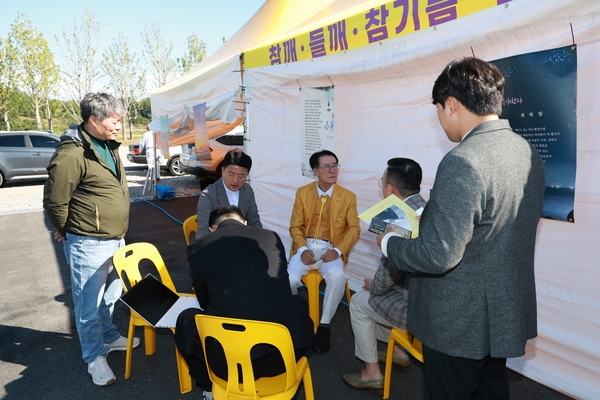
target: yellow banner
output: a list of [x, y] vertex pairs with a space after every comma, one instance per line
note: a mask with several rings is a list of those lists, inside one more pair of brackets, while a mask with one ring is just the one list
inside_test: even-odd
[[347, 17], [316, 29], [263, 46], [251, 49], [244, 53], [244, 68], [253, 68], [308, 60], [355, 49], [402, 36], [449, 22], [512, 1], [510, 0], [396, 0], [386, 2], [381, 5]]

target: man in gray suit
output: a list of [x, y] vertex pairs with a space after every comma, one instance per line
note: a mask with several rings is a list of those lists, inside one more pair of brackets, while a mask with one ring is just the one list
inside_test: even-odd
[[509, 391], [505, 368], [506, 358], [523, 356], [526, 342], [537, 335], [534, 259], [537, 225], [541, 214], [545, 184], [544, 167], [540, 156], [533, 146], [512, 131], [508, 122], [500, 119], [505, 81], [499, 70], [491, 64], [475, 58], [464, 58], [450, 63], [438, 77], [433, 87], [432, 96], [441, 126], [450, 140], [459, 144], [444, 157], [439, 166], [429, 200], [420, 220], [420, 235], [417, 239], [407, 240], [387, 234], [378, 236], [382, 251], [399, 270], [411, 272], [408, 314], [408, 328], [423, 343], [424, 367], [424, 399], [509, 399]]
[[[373, 279], [365, 279], [363, 290], [355, 293], [352, 297], [349, 308], [352, 328], [355, 340], [355, 356], [365, 362], [365, 368], [360, 372], [343, 374], [342, 379], [349, 385], [358, 389], [383, 389], [383, 378], [378, 361], [385, 360], [386, 351], [377, 352], [377, 340], [387, 342], [392, 326], [407, 330], [406, 323], [408, 300], [409, 274], [400, 271], [391, 264], [387, 257], [383, 257]], [[424, 209], [426, 203], [419, 193], [422, 176], [422, 169], [416, 161], [406, 158], [393, 158], [388, 161], [386, 169], [379, 183], [385, 197], [395, 195], [416, 211]], [[409, 357], [400, 346], [394, 346], [393, 364], [407, 372], [410, 367]]]
[[197, 208], [197, 220], [198, 228], [196, 234], [196, 240], [209, 233], [209, 216], [211, 211], [219, 206], [228, 205], [236, 206], [241, 209], [243, 213], [246, 217], [247, 225], [258, 228], [262, 228], [253, 190], [246, 180], [252, 165], [252, 158], [242, 151], [237, 149], [227, 152], [223, 160], [222, 175], [215, 183], [208, 186], [200, 195]]

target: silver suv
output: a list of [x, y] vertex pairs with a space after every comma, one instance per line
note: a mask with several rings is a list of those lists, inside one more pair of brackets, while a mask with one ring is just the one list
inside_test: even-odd
[[40, 177], [47, 176], [47, 167], [60, 141], [60, 138], [48, 131], [0, 131], [0, 186], [10, 179], [19, 179], [33, 177]]

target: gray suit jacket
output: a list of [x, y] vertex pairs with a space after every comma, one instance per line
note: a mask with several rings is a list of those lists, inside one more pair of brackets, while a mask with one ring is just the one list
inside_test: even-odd
[[[197, 208], [197, 217], [198, 229], [196, 233], [196, 240], [209, 233], [208, 224], [210, 212], [215, 208], [222, 205], [230, 205], [227, 196], [222, 178], [219, 178], [216, 182], [205, 188], [200, 195]], [[238, 206], [243, 212], [248, 225], [257, 228], [262, 228], [262, 226], [255, 200], [254, 192], [249, 184], [245, 183], [239, 190], [239, 197]]]
[[430, 348], [452, 356], [474, 359], [481, 359], [489, 355], [500, 358], [517, 357], [524, 354], [526, 341], [537, 335], [536, 298], [534, 275], [534, 255], [537, 225], [541, 214], [545, 187], [545, 171], [540, 155], [529, 143], [513, 132], [507, 120], [494, 120], [480, 124], [445, 156], [439, 165], [429, 201], [421, 217], [419, 238], [410, 240], [392, 237], [388, 240], [386, 251], [391, 262], [401, 270], [411, 272], [408, 314], [408, 326], [412, 333]]

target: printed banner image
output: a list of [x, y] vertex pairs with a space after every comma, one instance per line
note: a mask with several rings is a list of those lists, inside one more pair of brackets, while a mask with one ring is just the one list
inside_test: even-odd
[[520, 55], [498, 60], [490, 61], [500, 69], [506, 80], [502, 118], [508, 119], [513, 130], [531, 143], [538, 150], [544, 162], [546, 174], [546, 189], [542, 217], [551, 219], [574, 222], [574, 204], [576, 165], [576, 95], [577, 73], [577, 47], [566, 46], [561, 48]]

